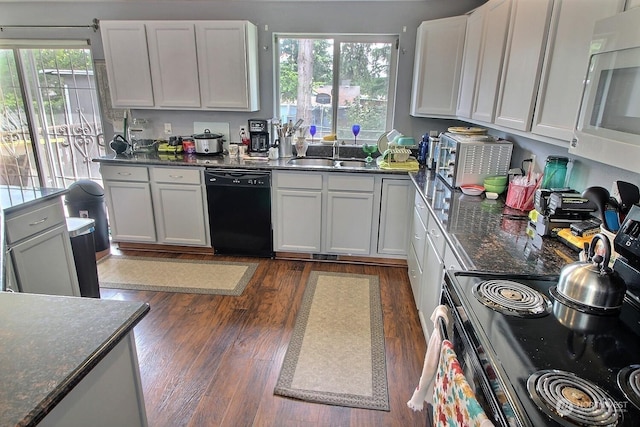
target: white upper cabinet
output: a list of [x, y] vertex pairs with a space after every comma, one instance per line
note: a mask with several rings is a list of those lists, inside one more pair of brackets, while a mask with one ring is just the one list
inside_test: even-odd
[[495, 119], [496, 124], [523, 131], [530, 130], [542, 65], [545, 44], [549, 26], [553, 0], [514, 0], [512, 7], [510, 25], [508, 34]]
[[480, 58], [477, 74], [477, 82], [475, 90], [472, 114], [472, 119], [491, 123], [493, 122], [497, 100], [498, 88], [502, 67], [506, 37], [509, 24], [511, 5], [511, 0], [491, 0], [483, 6], [485, 15], [484, 19], [482, 43]]
[[146, 23], [149, 61], [151, 65], [151, 77], [156, 106], [169, 108], [174, 107], [200, 107], [200, 92], [197, 66], [198, 60], [196, 49], [194, 23], [182, 21], [155, 21]]
[[101, 21], [101, 29], [112, 103], [116, 107], [170, 109], [201, 109], [225, 111], [258, 111], [259, 105], [257, 28], [248, 21]]
[[101, 21], [100, 26], [112, 103], [114, 107], [154, 107], [154, 102], [145, 27], [142, 21]]
[[466, 23], [466, 15], [424, 22], [418, 27], [415, 56], [411, 106], [411, 116], [454, 116], [456, 112], [458, 93], [462, 63]]
[[473, 99], [477, 80], [476, 77], [480, 55], [485, 8], [479, 8], [467, 17], [462, 73], [459, 94], [456, 113], [460, 118], [471, 118], [471, 113], [473, 106]]
[[568, 142], [572, 139], [578, 113], [584, 80], [588, 66], [591, 37], [595, 21], [622, 12], [625, 0], [554, 0], [551, 23], [542, 72], [531, 132], [540, 135], [554, 138]]
[[246, 21], [212, 21], [196, 23], [196, 32], [198, 51], [198, 66], [200, 78], [200, 88], [203, 106], [208, 109], [223, 110], [254, 111], [259, 110], [258, 66], [257, 43], [257, 31], [256, 26]]

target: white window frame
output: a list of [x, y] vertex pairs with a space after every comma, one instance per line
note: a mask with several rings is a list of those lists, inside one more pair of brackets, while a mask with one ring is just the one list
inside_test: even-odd
[[[333, 75], [332, 90], [337, 94], [339, 89], [340, 61], [340, 43], [392, 43], [389, 76], [389, 84], [387, 96], [387, 112], [385, 126], [386, 131], [393, 129], [397, 83], [397, 76], [399, 56], [399, 35], [395, 34], [333, 34], [311, 33], [277, 33], [273, 32], [273, 62], [274, 66], [273, 81], [274, 92], [273, 97], [275, 114], [277, 118], [280, 112], [279, 45], [278, 40], [282, 38], [315, 39], [333, 39]], [[333, 95], [331, 100], [333, 133], [336, 133], [339, 97]], [[364, 139], [358, 139], [358, 143], [371, 142]]]

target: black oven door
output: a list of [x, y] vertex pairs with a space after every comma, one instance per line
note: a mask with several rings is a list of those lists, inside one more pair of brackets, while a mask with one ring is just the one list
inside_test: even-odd
[[473, 334], [473, 329], [469, 323], [460, 301], [451, 286], [447, 283], [448, 277], [446, 277], [441, 296], [441, 304], [445, 305], [449, 310], [453, 324], [452, 332], [453, 336], [447, 338], [453, 343], [455, 351], [466, 378], [476, 394], [476, 398], [492, 422], [497, 426], [510, 426], [519, 427], [528, 425], [522, 421], [523, 416], [517, 416], [491, 362]]

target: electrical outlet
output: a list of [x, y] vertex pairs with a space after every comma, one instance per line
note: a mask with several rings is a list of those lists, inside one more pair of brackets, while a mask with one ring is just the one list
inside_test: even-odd
[[172, 134], [172, 127], [171, 123], [164, 123], [164, 128], [165, 134]]
[[248, 136], [247, 133], [247, 127], [243, 125], [242, 125], [240, 126], [239, 127], [239, 135], [240, 135], [244, 134]]

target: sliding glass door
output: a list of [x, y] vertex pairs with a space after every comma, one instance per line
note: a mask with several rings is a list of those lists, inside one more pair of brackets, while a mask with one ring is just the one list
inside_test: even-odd
[[34, 42], [30, 42], [31, 46], [10, 47], [4, 46], [0, 48], [0, 184], [22, 187], [54, 187], [63, 188], [80, 178], [100, 179], [98, 164], [91, 162], [92, 158], [105, 154], [98, 95], [91, 52], [87, 47], [36, 47]]

